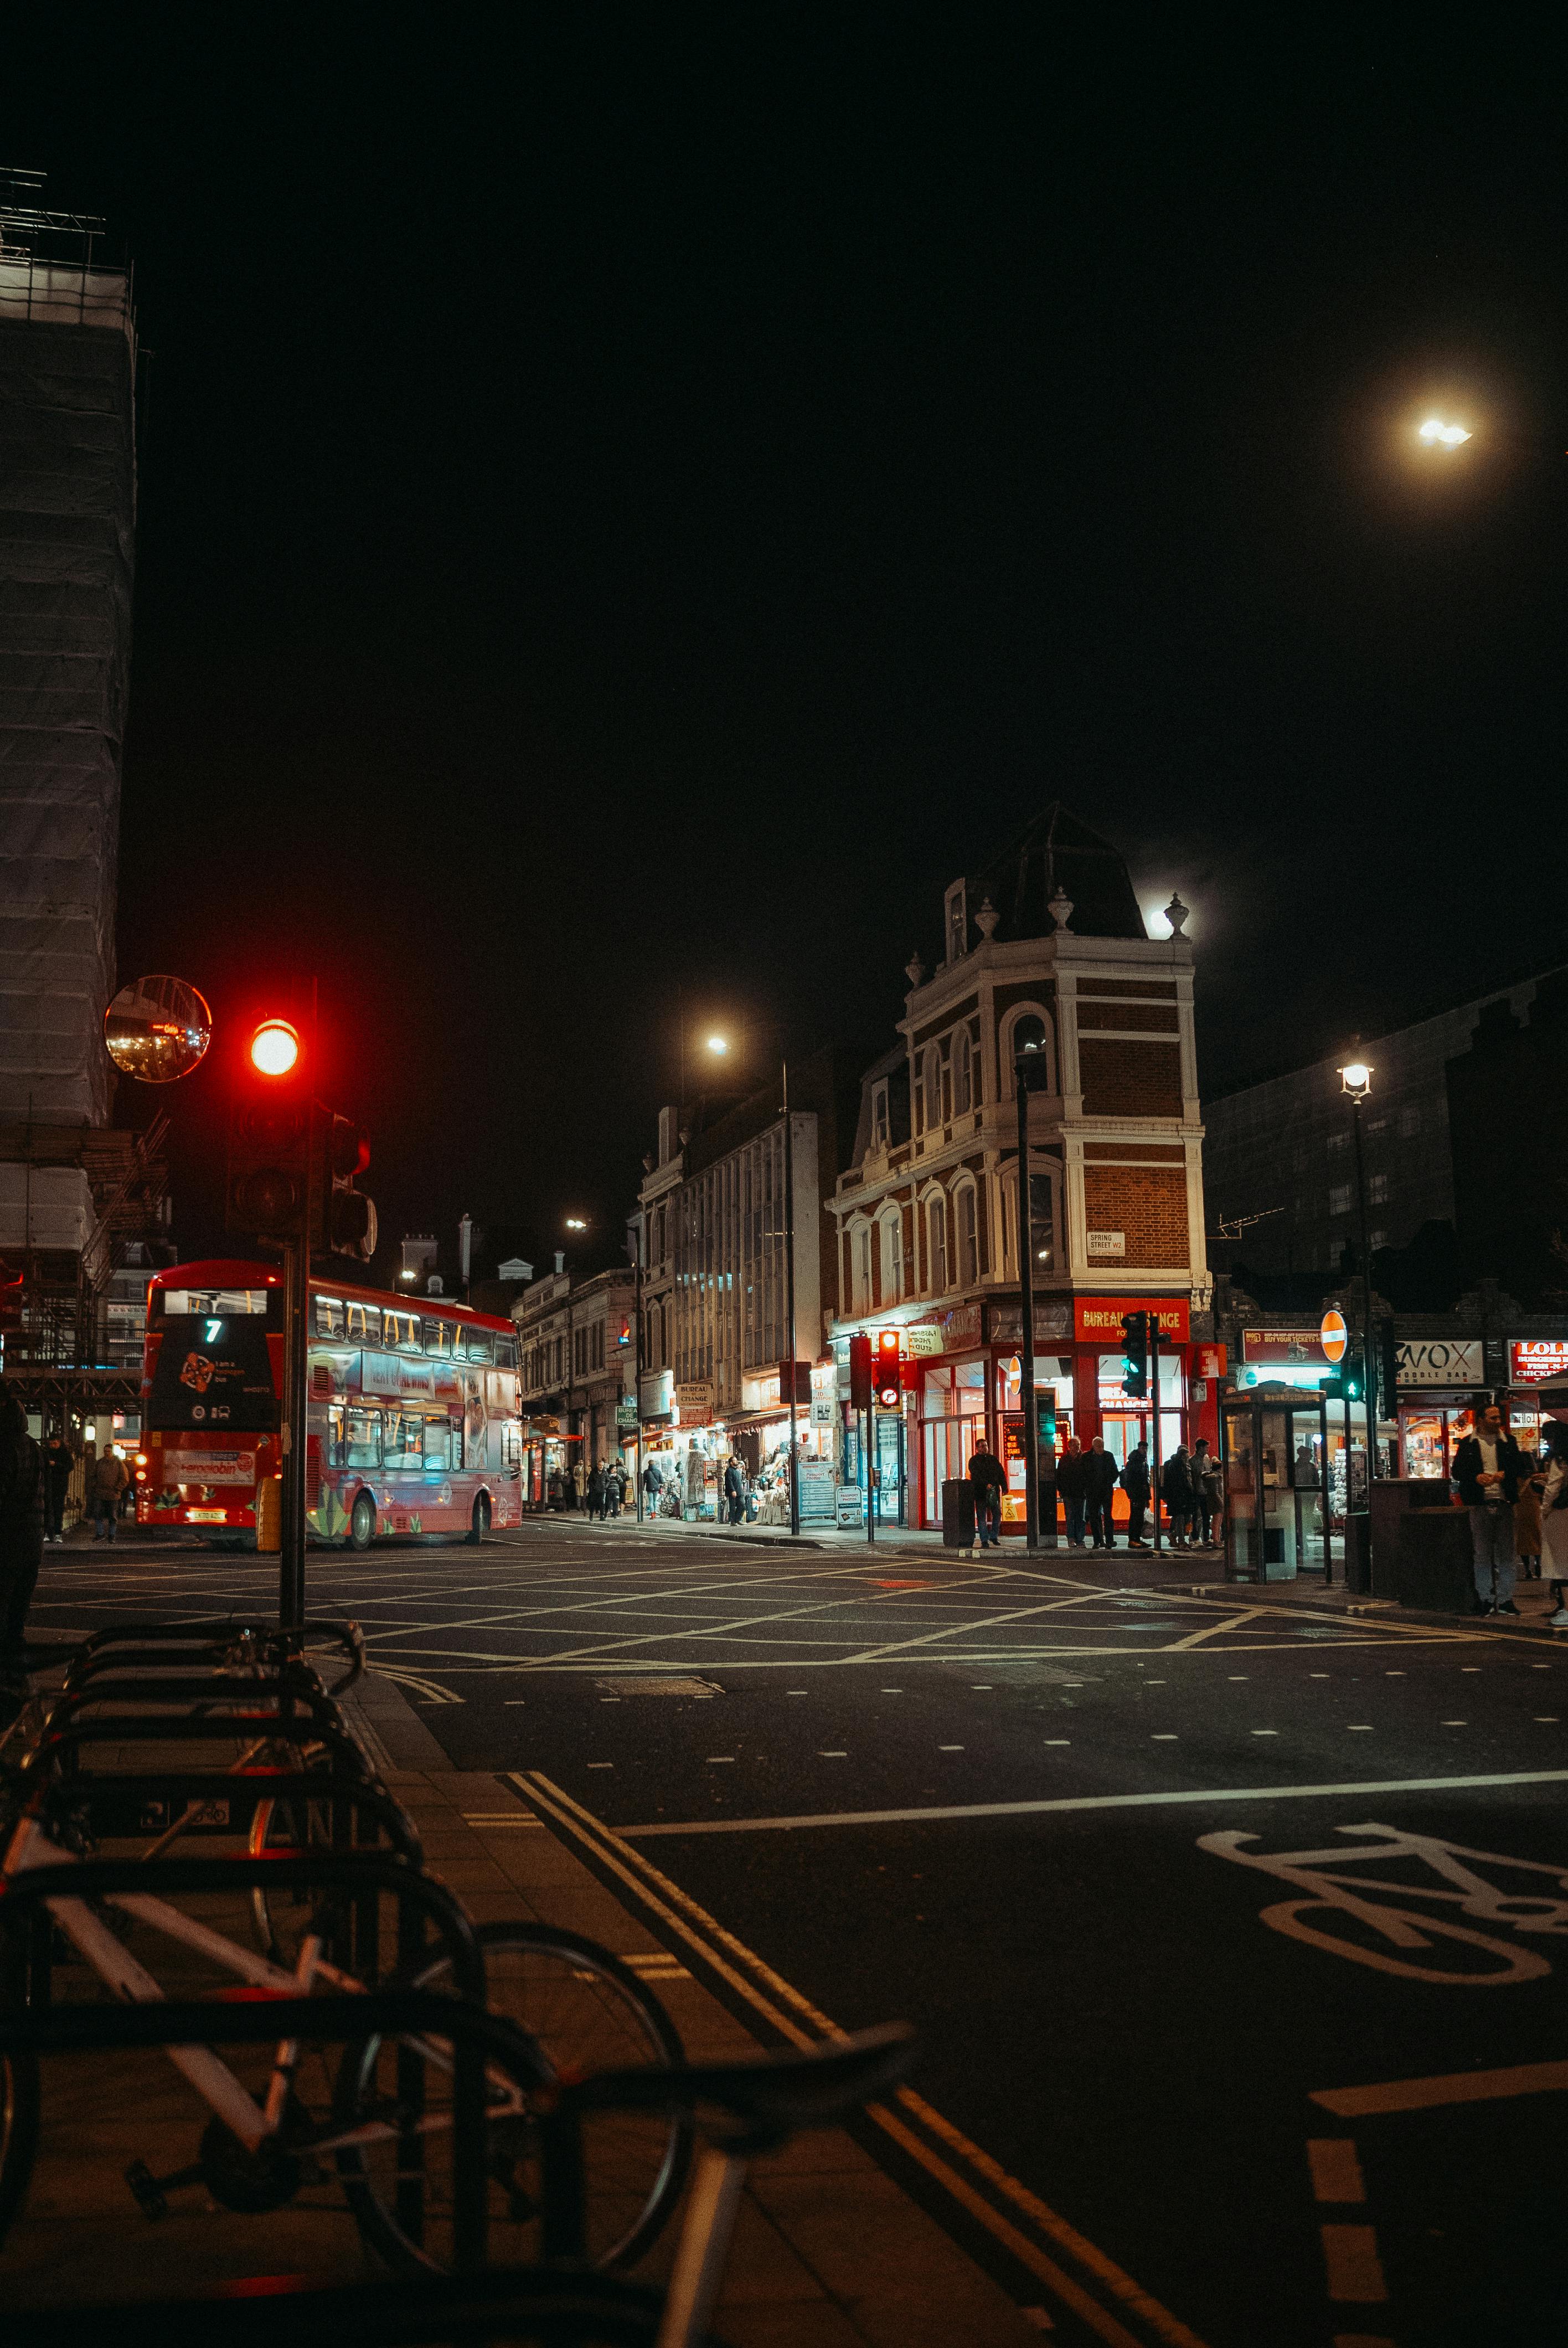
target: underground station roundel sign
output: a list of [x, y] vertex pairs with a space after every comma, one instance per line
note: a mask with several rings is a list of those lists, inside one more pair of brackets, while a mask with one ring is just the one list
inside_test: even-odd
[[1329, 1362], [1337, 1364], [1342, 1360], [1347, 1351], [1348, 1339], [1346, 1323], [1341, 1312], [1331, 1308], [1324, 1316], [1320, 1324], [1319, 1338], [1322, 1350]]

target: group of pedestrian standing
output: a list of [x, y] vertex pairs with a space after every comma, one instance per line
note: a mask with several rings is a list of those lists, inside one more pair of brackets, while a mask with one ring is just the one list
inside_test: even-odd
[[1474, 1430], [1455, 1447], [1450, 1476], [1471, 1523], [1475, 1612], [1519, 1614], [1514, 1594], [1518, 1567], [1550, 1582], [1557, 1605], [1548, 1620], [1553, 1629], [1568, 1629], [1568, 1424], [1552, 1418], [1542, 1424], [1540, 1454], [1526, 1453], [1507, 1429], [1500, 1405], [1479, 1398], [1474, 1406]]
[[[1120, 1484], [1128, 1503], [1128, 1549], [1148, 1550], [1147, 1520], [1153, 1497], [1153, 1480], [1146, 1442], [1139, 1441], [1122, 1467], [1099, 1435], [1084, 1449], [1079, 1438], [1070, 1437], [1054, 1463], [1054, 1482], [1041, 1477], [1041, 1523], [1052, 1530], [1058, 1503], [1064, 1516], [1069, 1548], [1108, 1551], [1117, 1547], [1112, 1522], [1113, 1496]], [[1213, 1547], [1224, 1508], [1221, 1468], [1202, 1437], [1192, 1452], [1183, 1442], [1164, 1463], [1160, 1494], [1168, 1515], [1173, 1549]], [[970, 1456], [968, 1471], [974, 1500], [977, 1546], [983, 1548], [999, 1546], [1005, 1478], [1000, 1461], [982, 1441]]]

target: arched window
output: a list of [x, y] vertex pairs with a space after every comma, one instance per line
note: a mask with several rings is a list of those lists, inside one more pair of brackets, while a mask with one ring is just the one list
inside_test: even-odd
[[959, 1030], [955, 1043], [953, 1060], [953, 1103], [955, 1115], [962, 1115], [968, 1111], [972, 1102], [972, 1046], [968, 1027]]
[[948, 1238], [946, 1201], [940, 1195], [930, 1200], [928, 1210], [929, 1270], [929, 1290], [934, 1296], [945, 1293], [948, 1286]]
[[925, 1054], [916, 1054], [913, 1069], [912, 1103], [916, 1135], [921, 1134], [925, 1128], [925, 1070], [928, 1056]]
[[943, 1099], [943, 1084], [944, 1071], [940, 1052], [937, 1046], [932, 1046], [926, 1055], [926, 1119], [927, 1128], [939, 1128], [945, 1121]]
[[1020, 1057], [1031, 1059], [1038, 1056], [1045, 1062], [1044, 1078], [1036, 1078], [1038, 1088], [1048, 1093], [1057, 1090], [1057, 1071], [1054, 1033], [1050, 1020], [1040, 1008], [1027, 1004], [1016, 1008], [1003, 1024], [999, 1039], [1003, 1097], [1011, 1097], [1015, 1080], [1015, 1064]]
[[955, 1196], [957, 1229], [958, 1284], [964, 1289], [974, 1285], [979, 1277], [977, 1192], [971, 1182], [963, 1186]]
[[871, 1276], [871, 1239], [870, 1227], [863, 1223], [856, 1228], [853, 1236], [854, 1265], [855, 1311], [858, 1313], [869, 1313], [873, 1308]]
[[883, 1218], [879, 1224], [881, 1291], [883, 1305], [899, 1303], [903, 1296], [902, 1217], [896, 1212]]

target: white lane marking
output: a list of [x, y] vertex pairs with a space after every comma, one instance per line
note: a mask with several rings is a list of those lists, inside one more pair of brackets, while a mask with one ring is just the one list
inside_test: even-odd
[[1556, 1722], [1559, 1716], [1553, 1715], [1534, 1715], [1534, 1720], [1539, 1723], [1552, 1724]]
[[1053, 1738], [1043, 1740], [1047, 1746], [1066, 1746], [1071, 1744], [1071, 1740], [1064, 1738]]
[[1452, 1719], [1444, 1721], [1440, 1724], [1448, 1726], [1460, 1726], [1468, 1725], [1468, 1721], [1463, 1719]]
[[1249, 1733], [1255, 1736], [1261, 1737], [1279, 1735], [1280, 1732], [1268, 1728], [1254, 1729]]
[[722, 1764], [733, 1764], [737, 1756], [706, 1756], [707, 1766], [716, 1766]]
[[1177, 1733], [1169, 1732], [1155, 1733], [1151, 1736], [1151, 1741], [1178, 1741]]
[[846, 1750], [824, 1750], [819, 1752], [817, 1757], [848, 1757]]
[[1491, 1787], [1568, 1782], [1568, 1768], [1378, 1781], [1343, 1781], [1301, 1786], [1284, 1785], [1031, 1799], [1018, 1801], [718, 1820], [665, 1822], [617, 1828], [620, 1837], [637, 1838], [678, 1835], [866, 1826], [1131, 1807], [1328, 1797], [1390, 1793], [1461, 1790]]
[[953, 1744], [938, 1745], [937, 1749], [941, 1752], [960, 1752], [965, 1749], [963, 1746]]
[[614, 1765], [608, 1762], [590, 1762], [586, 1765], [589, 1769], [611, 1769]]
[[1347, 1724], [1348, 1733], [1370, 1733], [1373, 1724]]

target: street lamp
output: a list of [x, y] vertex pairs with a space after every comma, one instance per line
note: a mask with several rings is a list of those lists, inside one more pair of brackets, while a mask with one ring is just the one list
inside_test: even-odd
[[[791, 1536], [798, 1538], [800, 1530], [797, 1443], [796, 1353], [797, 1349], [794, 1270], [793, 1126], [789, 1098], [787, 1058], [781, 1055], [782, 1114], [784, 1124], [784, 1198], [785, 1266], [785, 1299], [788, 1356], [789, 1413], [788, 1484]], [[706, 1048], [716, 1058], [725, 1058], [731, 1048], [729, 1037], [716, 1032], [706, 1038]], [[714, 1286], [715, 1338], [717, 1342], [720, 1287]], [[867, 1510], [871, 1505], [870, 1478], [874, 1465], [867, 1461]], [[715, 1368], [719, 1358], [715, 1341]], [[715, 1262], [715, 1281], [720, 1269]]]
[[[1372, 1290], [1368, 1228], [1361, 1110], [1371, 1091], [1372, 1067], [1358, 1057], [1339, 1068], [1342, 1090], [1352, 1105], [1358, 1244], [1363, 1288], [1363, 1391], [1367, 1432], [1368, 1509], [1369, 1512], [1371, 1487], [1377, 1475], [1376, 1397], [1376, 1367], [1373, 1355]], [[1347, 1456], [1347, 1519], [1351, 1507], [1350, 1462]]]
[[[1033, 1270], [1035, 1257], [1031, 1210], [1028, 1104], [1030, 1092], [1043, 1088], [1050, 1077], [1044, 1024], [1038, 1014], [1020, 1017], [1013, 1032], [1018, 1148], [1018, 1251], [1020, 1282], [1020, 1401], [1023, 1416], [1023, 1446], [1025, 1468], [1026, 1554], [1037, 1554], [1040, 1533], [1038, 1425], [1033, 1342]], [[1040, 1250], [1040, 1260], [1048, 1260], [1049, 1249]], [[1053, 1502], [1051, 1547], [1055, 1547]]]
[[1450, 451], [1469, 441], [1473, 436], [1470, 430], [1459, 425], [1446, 422], [1438, 417], [1428, 417], [1418, 428], [1417, 438], [1428, 448]]

